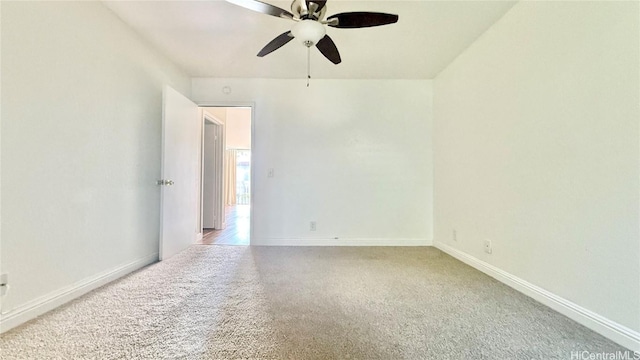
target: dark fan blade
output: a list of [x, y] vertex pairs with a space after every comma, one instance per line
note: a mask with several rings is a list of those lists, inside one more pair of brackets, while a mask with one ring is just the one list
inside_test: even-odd
[[278, 17], [282, 17], [291, 19], [295, 18], [293, 14], [285, 10], [275, 6], [256, 0], [226, 0], [229, 2], [236, 5], [241, 6], [248, 9], [262, 13]]
[[293, 39], [293, 37], [290, 31], [288, 31], [278, 36], [266, 45], [257, 55], [258, 57], [262, 57], [276, 50], [286, 44]]
[[328, 59], [335, 64], [339, 64], [341, 61], [340, 55], [336, 46], [332, 39], [326, 34], [316, 45], [319, 51]]
[[[398, 15], [382, 13], [366, 12], [351, 12], [347, 13], [341, 13], [330, 16], [327, 19], [328, 24], [327, 25], [338, 28], [358, 28], [378, 26], [395, 23], [398, 21]], [[337, 23], [334, 21], [330, 21], [333, 19], [337, 19]]]

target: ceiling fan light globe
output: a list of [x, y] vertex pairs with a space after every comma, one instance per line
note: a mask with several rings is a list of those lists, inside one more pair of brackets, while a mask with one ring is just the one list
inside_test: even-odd
[[312, 46], [318, 43], [319, 40], [323, 38], [326, 34], [326, 30], [324, 26], [320, 23], [314, 20], [303, 20], [296, 23], [291, 30], [291, 31], [295, 38], [302, 42], [306, 46]]

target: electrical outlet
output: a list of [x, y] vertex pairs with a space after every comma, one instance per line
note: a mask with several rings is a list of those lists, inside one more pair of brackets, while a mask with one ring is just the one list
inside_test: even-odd
[[453, 241], [457, 241], [457, 232], [454, 228], [452, 231], [452, 239]]
[[5, 273], [0, 275], [0, 296], [5, 296], [8, 290], [8, 274]]
[[485, 241], [484, 239], [484, 249], [485, 253], [490, 254], [492, 254], [492, 244], [491, 240], [486, 239]]
[[316, 223], [315, 221], [311, 221], [310, 224], [310, 231], [316, 231]]

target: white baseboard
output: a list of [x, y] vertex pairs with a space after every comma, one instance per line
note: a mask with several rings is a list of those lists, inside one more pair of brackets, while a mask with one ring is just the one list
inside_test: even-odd
[[431, 242], [426, 239], [405, 239], [383, 238], [302, 238], [251, 238], [251, 245], [264, 246], [431, 246]]
[[33, 300], [6, 313], [0, 314], [0, 333], [5, 332], [53, 309], [81, 296], [95, 289], [127, 274], [157, 261], [158, 259], [158, 252], [132, 262], [98, 274]]
[[611, 320], [559, 296], [541, 288], [505, 271], [454, 248], [439, 242], [435, 242], [434, 246], [444, 252], [505, 284], [526, 295], [613, 341], [634, 351], [640, 352], [640, 333]]

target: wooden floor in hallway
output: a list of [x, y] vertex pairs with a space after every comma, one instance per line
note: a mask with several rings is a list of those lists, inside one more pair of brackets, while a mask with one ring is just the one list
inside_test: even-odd
[[225, 207], [226, 228], [221, 230], [209, 229], [204, 229], [203, 234], [203, 238], [198, 244], [209, 245], [215, 244], [218, 245], [249, 245], [250, 241], [249, 237], [250, 233], [250, 205], [235, 205]]

